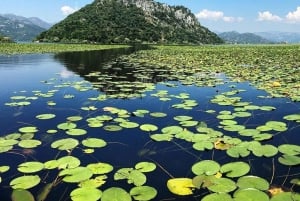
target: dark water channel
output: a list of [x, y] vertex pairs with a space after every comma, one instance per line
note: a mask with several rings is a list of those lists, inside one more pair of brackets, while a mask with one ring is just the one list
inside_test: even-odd
[[[174, 77], [174, 71], [141, 63], [137, 64], [131, 64], [117, 56], [131, 54], [134, 49], [121, 49], [117, 50], [48, 54], [0, 56], [0, 139], [15, 138], [16, 142], [8, 146], [0, 143], [0, 166], [9, 166], [9, 170], [0, 174], [0, 201], [10, 201], [11, 192], [10, 183], [13, 179], [26, 175], [39, 175], [41, 182], [28, 190], [36, 197], [44, 186], [56, 180], [61, 169], [45, 169], [32, 173], [25, 173], [18, 171], [19, 165], [25, 162], [36, 161], [43, 163], [69, 155], [78, 158], [82, 167], [92, 163], [104, 162], [112, 165], [114, 170], [106, 174], [107, 178], [105, 184], [98, 188], [102, 191], [111, 187], [124, 188], [128, 193], [134, 185], [129, 183], [125, 180], [114, 180], [114, 175], [120, 168], [134, 168], [135, 164], [145, 161], [157, 164], [155, 171], [145, 173], [147, 180], [145, 185], [153, 187], [159, 192], [153, 200], [199, 200], [208, 194], [208, 190], [196, 190], [192, 196], [176, 196], [169, 191], [166, 184], [171, 177], [180, 178], [191, 178], [195, 176], [191, 170], [192, 165], [201, 160], [213, 160], [221, 164], [238, 161], [243, 161], [250, 164], [251, 169], [248, 175], [255, 175], [273, 181], [271, 185], [282, 186], [287, 189], [293, 186], [288, 182], [294, 178], [299, 178], [300, 170], [299, 166], [288, 167], [278, 163], [279, 153], [273, 157], [257, 157], [252, 154], [243, 158], [234, 158], [227, 156], [226, 151], [216, 150], [198, 151], [194, 149], [192, 140], [177, 137], [172, 140], [157, 142], [149, 137], [154, 134], [161, 134], [164, 127], [181, 125], [173, 117], [180, 116], [189, 116], [198, 123], [192, 126], [187, 125], [181, 127], [186, 131], [190, 131], [194, 134], [199, 133], [196, 128], [204, 123], [210, 128], [221, 132], [227, 136], [244, 140], [253, 140], [247, 136], [240, 136], [234, 131], [223, 130], [219, 120], [216, 116], [224, 111], [234, 112], [234, 107], [214, 104], [211, 101], [216, 95], [235, 90], [242, 90], [237, 94], [243, 100], [259, 106], [271, 106], [277, 109], [271, 111], [251, 110], [251, 117], [237, 118], [237, 123], [250, 129], [254, 129], [270, 120], [277, 121], [283, 121], [283, 116], [300, 112], [300, 105], [283, 98], [260, 98], [268, 95], [265, 91], [257, 90], [248, 83], [232, 83], [223, 75], [208, 75], [222, 83], [212, 86], [197, 86], [193, 84], [183, 84]], [[286, 121], [288, 128], [285, 132], [268, 132], [275, 136], [270, 139], [260, 143], [278, 146], [283, 143], [290, 144], [299, 144], [299, 136], [300, 130], [299, 123]], [[78, 183], [70, 183], [61, 181], [56, 183], [52, 188], [45, 201], [55, 200], [60, 201], [71, 200], [69, 195], [72, 190], [78, 187]], [[115, 131], [103, 128], [118, 125], [124, 119], [141, 125], [146, 124], [156, 125], [158, 129], [154, 131], [145, 131], [139, 128], [121, 128], [117, 127]], [[78, 145], [73, 150], [59, 150], [51, 146], [54, 141], [70, 138], [78, 140]], [[108, 144], [101, 148], [95, 148], [93, 153], [88, 154], [84, 152], [87, 148], [81, 142], [89, 138], [97, 138], [102, 139]], [[69, 134], [64, 130], [56, 128], [63, 122], [72, 122], [76, 124], [76, 128], [84, 130], [85, 134]], [[103, 127], [90, 127], [87, 119], [104, 115], [113, 117], [103, 122]], [[41, 144], [35, 147], [25, 148], [18, 144], [24, 139], [31, 139], [38, 140]], [[197, 104], [187, 109], [177, 108], [173, 105], [184, 103], [184, 99], [195, 100]], [[39, 114], [54, 114], [55, 118], [45, 120], [37, 119]], [[38, 131], [33, 133], [19, 131], [24, 127], [36, 127]], [[122, 109], [124, 113], [120, 115], [111, 112], [111, 108]], [[82, 120], [72, 121], [67, 119], [72, 116], [80, 116]], [[165, 113], [165, 117], [156, 117], [150, 113]], [[146, 110], [149, 112], [142, 115], [138, 110]], [[292, 189], [299, 192], [299, 188], [295, 187]], [[170, 98], [165, 101], [161, 98]], [[51, 133], [52, 129], [57, 132]]]

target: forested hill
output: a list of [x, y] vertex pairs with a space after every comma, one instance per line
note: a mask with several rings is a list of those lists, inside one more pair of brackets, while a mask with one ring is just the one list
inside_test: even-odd
[[211, 44], [215, 44], [224, 42], [217, 35], [201, 25], [193, 13], [188, 9], [182, 6], [171, 6], [150, 0], [95, 0], [93, 3], [89, 4], [78, 11], [70, 15], [62, 21], [56, 24], [48, 30], [40, 34], [36, 39], [43, 42], [87, 42], [110, 43], [126, 43], [135, 42], [158, 43], [168, 43]]

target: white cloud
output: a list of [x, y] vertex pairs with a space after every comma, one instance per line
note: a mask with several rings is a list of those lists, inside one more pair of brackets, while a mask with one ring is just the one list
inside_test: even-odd
[[278, 16], [273, 14], [269, 11], [266, 11], [262, 12], [258, 12], [258, 21], [282, 21], [282, 18]]
[[243, 20], [244, 19], [240, 17], [234, 18], [236, 17], [225, 16], [223, 12], [221, 11], [213, 11], [205, 9], [204, 9], [195, 15], [198, 19], [215, 20], [213, 21], [223, 20], [225, 22], [239, 22]]
[[66, 6], [62, 6], [61, 9], [62, 12], [64, 16], [65, 14], [66, 16], [73, 13], [77, 11], [78, 9], [70, 7], [71, 6], [64, 5]]
[[286, 15], [286, 19], [288, 22], [297, 23], [295, 22], [300, 22], [300, 7], [297, 7], [296, 11], [290, 12]]

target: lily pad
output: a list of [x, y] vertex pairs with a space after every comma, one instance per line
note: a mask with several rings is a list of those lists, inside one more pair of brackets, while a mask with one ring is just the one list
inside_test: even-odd
[[85, 146], [91, 148], [101, 148], [106, 146], [107, 144], [103, 139], [95, 138], [88, 138], [84, 140], [83, 139], [82, 144]]
[[102, 195], [102, 191], [96, 188], [88, 188], [84, 187], [86, 188], [78, 188], [73, 190], [70, 194], [72, 201], [96, 201], [100, 199]]
[[235, 182], [230, 179], [226, 178], [216, 178], [212, 180], [212, 184], [207, 187], [209, 190], [218, 193], [226, 193], [234, 191], [236, 189], [236, 185]]
[[265, 193], [259, 190], [251, 188], [246, 188], [248, 189], [242, 189], [235, 192], [233, 196], [235, 201], [265, 201], [269, 201], [269, 196]]
[[87, 169], [88, 167], [93, 173], [94, 174], [106, 174], [112, 171], [113, 170], [113, 166], [107, 163], [98, 162], [100, 163], [95, 163], [87, 165]]
[[19, 129], [19, 132], [24, 133], [34, 133], [38, 132], [38, 131], [37, 127], [31, 126], [27, 126], [29, 127], [23, 127]]
[[31, 192], [27, 191], [29, 190], [21, 189], [14, 189], [11, 196], [12, 201], [35, 201], [34, 197]]
[[257, 189], [263, 191], [264, 191], [268, 190], [270, 185], [268, 181], [263, 178], [256, 176], [251, 175], [247, 176], [244, 176], [239, 178], [237, 182], [237, 186], [241, 189], [245, 189], [252, 188]]
[[121, 122], [119, 125], [124, 128], [135, 128], [139, 126], [139, 124], [134, 122], [124, 121], [125, 122]]
[[58, 164], [58, 168], [60, 169], [75, 168], [79, 166], [81, 162], [80, 161], [79, 159], [73, 156], [66, 156], [62, 157], [57, 160]]
[[167, 186], [168, 188], [173, 194], [185, 196], [183, 195], [189, 195], [193, 194], [193, 191], [192, 191], [195, 187], [192, 182], [192, 179], [188, 178], [172, 178], [174, 179], [169, 179], [167, 182]]
[[179, 133], [183, 131], [183, 128], [179, 126], [168, 126], [161, 129], [162, 133], [167, 134], [174, 134], [174, 135]]
[[129, 193], [135, 200], [142, 201], [146, 201], [151, 200], [155, 198], [157, 194], [157, 190], [155, 188], [148, 186], [139, 186], [131, 189]]
[[10, 168], [9, 166], [0, 166], [0, 173], [4, 173], [8, 171]]
[[121, 126], [117, 125], [107, 125], [103, 127], [104, 130], [112, 132], [116, 132], [122, 130], [123, 128]]
[[204, 175], [202, 174], [209, 175], [213, 175], [217, 173], [220, 169], [220, 164], [212, 160], [203, 160], [199, 162], [194, 164], [192, 167], [192, 172], [196, 175]]
[[281, 164], [289, 166], [293, 166], [298, 165], [300, 164], [300, 156], [288, 155], [282, 155], [282, 156], [278, 158], [278, 160]]
[[46, 120], [55, 118], [57, 116], [54, 114], [39, 114], [41, 115], [37, 115], [36, 118], [42, 120]]
[[140, 129], [144, 131], [150, 131], [148, 132], [153, 131], [159, 130], [158, 129], [158, 127], [156, 125], [150, 124], [144, 124], [140, 126]]
[[230, 162], [232, 163], [228, 163], [221, 166], [220, 170], [222, 173], [226, 173], [226, 176], [229, 177], [240, 177], [246, 174], [250, 171], [250, 167], [248, 163], [242, 162]]
[[67, 130], [76, 128], [77, 125], [74, 123], [70, 122], [67, 122], [63, 123], [59, 124], [58, 123], [57, 128], [63, 130]]
[[10, 186], [14, 189], [29, 189], [39, 184], [41, 180], [39, 176], [37, 175], [32, 175], [28, 176], [24, 176], [18, 177], [14, 179], [10, 182]]
[[93, 173], [89, 168], [83, 167], [78, 167], [74, 168], [71, 168], [65, 169], [61, 171], [60, 170], [59, 176], [63, 176], [63, 181], [70, 183], [77, 183], [81, 181], [87, 180], [92, 177]]
[[65, 132], [69, 135], [76, 136], [83, 135], [87, 134], [87, 131], [83, 129], [75, 128], [71, 129], [70, 129]]
[[42, 144], [42, 142], [38, 140], [30, 139], [26, 140], [22, 140], [18, 143], [18, 147], [19, 146], [23, 148], [34, 148]]
[[219, 200], [226, 201], [234, 201], [232, 197], [229, 194], [225, 193], [214, 193], [207, 195], [204, 197], [203, 198], [201, 201], [221, 201]]
[[123, 189], [118, 187], [112, 187], [110, 188], [105, 190], [102, 195], [101, 200], [102, 201], [130, 201], [132, 200], [130, 194]]
[[140, 171], [143, 172], [151, 172], [155, 170], [156, 168], [156, 164], [151, 162], [140, 162], [135, 165], [135, 169]]
[[289, 192], [283, 192], [278, 194], [277, 194], [273, 196], [272, 197], [270, 201], [299, 201], [300, 199], [300, 194]]
[[152, 134], [154, 135], [150, 135], [150, 138], [156, 141], [170, 141], [172, 140], [174, 136], [170, 134]]
[[299, 145], [287, 144], [283, 144], [278, 147], [279, 152], [280, 152], [287, 155], [296, 155], [300, 154], [300, 147]]
[[32, 161], [34, 162], [26, 162], [19, 164], [18, 169], [19, 172], [26, 173], [32, 173], [37, 172], [43, 169], [44, 168], [44, 164], [40, 162]]
[[51, 145], [52, 148], [56, 148], [60, 150], [71, 150], [75, 148], [79, 143], [78, 140], [71, 138], [64, 138], [66, 139], [61, 139], [53, 142]]

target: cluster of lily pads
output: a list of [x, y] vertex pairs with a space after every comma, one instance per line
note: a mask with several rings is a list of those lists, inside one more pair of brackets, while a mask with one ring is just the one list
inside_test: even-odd
[[[41, 102], [45, 107], [46, 113], [32, 114], [35, 120], [30, 120], [30, 125], [20, 126], [10, 134], [1, 134], [0, 143], [0, 155], [16, 154], [24, 156], [25, 160], [18, 163], [17, 167], [13, 167], [8, 164], [0, 164], [0, 183], [8, 185], [13, 189], [12, 200], [21, 201], [46, 200], [57, 186], [70, 184], [72, 188], [68, 195], [73, 201], [117, 200], [122, 201], [139, 200], [143, 201], [161, 199], [159, 192], [168, 190], [176, 196], [194, 196], [203, 201], [223, 200], [228, 201], [256, 200], [265, 201], [289, 201], [300, 200], [299, 187], [300, 144], [286, 141], [276, 145], [273, 140], [291, 130], [299, 131], [300, 115], [299, 111], [274, 119], [267, 119], [263, 122], [252, 124], [246, 123], [261, 114], [271, 114], [278, 109], [274, 105], [256, 104], [242, 94], [247, 91], [231, 84], [248, 81], [261, 88], [262, 83], [268, 87], [262, 87], [269, 92], [271, 97], [287, 97], [296, 102], [299, 100], [299, 89], [297, 85], [299, 78], [299, 62], [296, 56], [294, 62], [278, 60], [283, 54], [272, 47], [231, 47], [213, 47], [161, 47], [122, 57], [103, 67], [114, 73], [110, 77], [109, 73], [91, 72], [84, 76], [88, 81], [81, 80], [76, 76], [75, 80], [63, 80], [59, 77], [40, 82], [50, 88], [45, 92], [41, 90], [16, 92], [5, 105], [13, 110], [17, 107], [25, 110]], [[168, 166], [162, 166], [159, 161], [152, 160], [150, 155], [144, 158], [148, 161], [132, 162], [140, 159], [133, 156], [127, 167], [121, 167], [108, 161], [99, 161], [98, 157], [110, 144], [105, 133], [124, 134], [124, 132], [137, 134], [136, 139], [147, 138], [147, 144], [163, 144], [173, 146], [198, 160], [190, 166], [191, 174], [175, 177], [168, 172]], [[269, 181], [261, 176], [256, 175], [250, 161], [270, 158], [273, 163], [287, 170], [286, 180], [289, 184], [274, 189], [273, 178]], [[156, 104], [167, 105], [167, 109], [159, 109], [155, 107], [130, 110], [117, 105], [111, 106], [116, 101], [126, 101], [134, 103], [138, 101], [152, 101]], [[81, 106], [72, 109], [77, 111], [78, 115], [71, 114], [61, 121], [57, 122], [60, 105], [58, 98], [70, 103], [75, 102]], [[165, 182], [165, 189], [158, 189], [151, 183], [152, 177], [147, 175], [161, 170], [171, 177]], [[56, 158], [37, 160], [33, 157], [25, 157], [34, 150], [54, 153]], [[282, 69], [277, 68], [274, 75], [274, 64], [292, 68], [293, 78], [287, 78]], [[290, 56], [295, 54], [299, 46], [279, 46], [283, 52], [288, 52]], [[212, 159], [216, 152], [227, 160], [223, 162]], [[259, 61], [253, 61], [249, 58], [250, 52], [254, 52]], [[42, 134], [53, 137], [49, 142], [42, 139]], [[93, 156], [94, 162], [84, 161], [85, 156]], [[198, 100], [202, 92], [205, 97], [205, 103]], [[55, 174], [49, 183], [46, 179], [48, 174]], [[203, 154], [213, 156], [209, 159], [200, 157]], [[259, 96], [257, 100], [263, 100], [270, 96]], [[7, 179], [8, 172], [16, 176]], [[37, 188], [43, 190], [34, 197]], [[261, 80], [257, 75], [268, 74]], [[128, 72], [126, 78], [119, 72]], [[209, 97], [204, 90], [210, 90]], [[119, 145], [125, 144], [120, 138]], [[191, 87], [193, 93], [188, 92]], [[163, 87], [159, 88], [156, 82]]]

